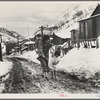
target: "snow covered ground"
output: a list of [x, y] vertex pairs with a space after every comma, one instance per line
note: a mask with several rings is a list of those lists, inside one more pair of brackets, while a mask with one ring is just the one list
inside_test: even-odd
[[100, 71], [100, 60], [99, 62], [100, 56], [100, 49], [89, 49], [81, 48], [78, 50], [77, 48], [73, 48], [75, 49], [70, 50], [68, 54], [63, 57], [57, 67], [57, 70], [61, 70], [71, 73], [83, 76], [86, 78], [88, 78], [94, 75], [95, 75], [95, 73]]
[[[12, 68], [12, 62], [8, 62], [8, 61], [2, 61], [2, 62], [0, 61], [0, 93], [2, 93], [3, 90], [5, 86], [4, 83], [1, 83], [9, 77], [9, 74], [7, 74], [11, 69]], [[5, 75], [7, 75], [5, 77], [1, 77]], [[3, 78], [1, 79], [1, 78]], [[2, 81], [2, 82], [1, 82]]]
[[2, 76], [9, 72], [12, 67], [12, 62], [4, 61], [1, 62], [0, 60], [0, 76]]
[[35, 49], [34, 51], [30, 51], [26, 52], [21, 55], [19, 55], [19, 57], [28, 59], [33, 61], [34, 62], [39, 63], [40, 65], [40, 63], [37, 59], [38, 55], [36, 54]]

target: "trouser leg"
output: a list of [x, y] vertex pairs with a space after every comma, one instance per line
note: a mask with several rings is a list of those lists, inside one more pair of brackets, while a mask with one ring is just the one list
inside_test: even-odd
[[56, 71], [54, 69], [54, 78], [56, 81]]
[[53, 79], [53, 71], [51, 71], [51, 79]]

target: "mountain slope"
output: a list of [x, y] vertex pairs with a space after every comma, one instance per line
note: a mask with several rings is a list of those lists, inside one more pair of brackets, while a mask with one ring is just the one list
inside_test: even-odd
[[9, 41], [14, 42], [18, 41], [16, 40], [18, 39], [20, 40], [23, 39], [25, 38], [16, 32], [8, 30], [4, 28], [0, 28], [0, 35], [2, 35], [2, 41], [5, 42]]

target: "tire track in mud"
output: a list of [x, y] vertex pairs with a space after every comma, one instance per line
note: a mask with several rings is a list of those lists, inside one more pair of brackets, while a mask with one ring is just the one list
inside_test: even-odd
[[[38, 66], [40, 65], [34, 62], [29, 61], [25, 59], [13, 57], [11, 58], [9, 58], [7, 59], [13, 62], [13, 67], [9, 74], [10, 74], [9, 78], [5, 81], [5, 91], [4, 89], [3, 93], [50, 93], [54, 92], [59, 93], [57, 92], [61, 93], [59, 92], [64, 91], [63, 89], [63, 85], [61, 85], [58, 81], [50, 80], [46, 80], [46, 79], [42, 77], [42, 73], [40, 72], [43, 72], [39, 70], [41, 70], [41, 66]], [[32, 67], [36, 72], [35, 74], [28, 71], [27, 67]]]
[[[21, 60], [21, 62], [23, 66], [22, 67], [24, 66], [24, 69], [28, 67], [32, 67], [32, 69], [33, 69], [37, 72], [34, 74], [32, 74], [32, 78], [33, 76], [32, 80], [31, 80], [33, 84], [34, 84], [40, 88], [41, 93], [51, 93], [49, 92], [53, 93], [51, 92], [57, 92], [55, 93], [60, 92], [58, 93], [62, 92], [59, 90], [62, 90], [63, 86], [60, 86], [62, 85], [58, 83], [60, 82], [52, 80], [48, 80], [42, 77], [42, 67], [38, 64], [34, 62], [30, 61], [26, 60], [28, 59], [17, 58], [15, 59]], [[26, 74], [28, 72], [27, 68], [26, 70]]]
[[12, 58], [8, 58], [11, 62], [12, 60], [13, 66], [13, 67], [9, 74], [10, 74], [9, 77], [5, 82], [5, 91], [4, 89], [3, 93], [29, 93], [31, 91], [33, 93], [40, 93], [40, 91], [39, 87], [34, 84], [33, 84], [31, 80], [32, 80], [32, 77], [25, 72], [20, 61], [14, 57]]

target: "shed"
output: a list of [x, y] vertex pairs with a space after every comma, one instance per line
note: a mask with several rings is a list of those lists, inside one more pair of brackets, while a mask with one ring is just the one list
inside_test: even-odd
[[29, 48], [27, 49], [31, 51], [35, 49], [35, 42], [31, 41], [26, 42], [24, 44]]
[[79, 37], [78, 38], [79, 34], [79, 31], [77, 29], [73, 29], [72, 31], [71, 29], [71, 41], [74, 41], [78, 39]]

